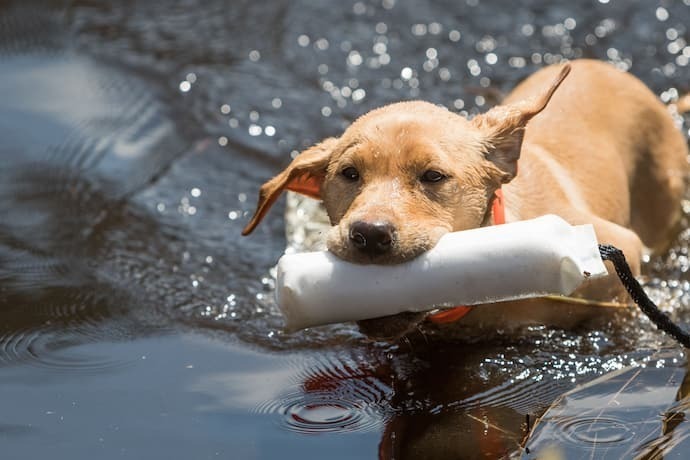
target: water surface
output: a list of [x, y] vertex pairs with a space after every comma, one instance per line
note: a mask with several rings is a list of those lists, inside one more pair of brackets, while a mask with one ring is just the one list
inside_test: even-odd
[[[489, 108], [526, 75], [561, 58], [596, 57], [639, 75], [664, 101], [690, 89], [689, 2], [549, 1], [502, 2], [485, 0], [404, 2], [391, 0], [330, 2], [278, 1], [78, 2], [3, 2], [0, 8], [0, 273], [0, 433], [3, 458], [378, 458], [468, 458], [530, 455], [553, 445], [586, 458], [603, 451], [684, 456], [689, 452], [684, 352], [641, 319], [622, 318], [597, 330], [561, 331], [538, 327], [483, 343], [437, 345], [420, 336], [398, 344], [370, 342], [349, 323], [285, 335], [273, 299], [273, 265], [286, 246], [282, 205], [277, 206], [249, 239], [238, 236], [254, 205], [258, 186], [287, 163], [291, 153], [340, 131], [362, 113], [393, 100], [423, 98], [469, 116]], [[650, 260], [646, 284], [656, 299], [684, 325], [689, 322], [688, 231], [666, 256]], [[605, 399], [619, 392], [634, 396], [621, 400], [625, 411], [595, 418], [604, 424], [593, 424], [582, 394]], [[619, 385], [618, 375], [634, 375], [653, 392]], [[526, 446], [525, 439], [537, 419], [556, 400]], [[629, 436], [630, 426], [645, 426], [646, 437]]]

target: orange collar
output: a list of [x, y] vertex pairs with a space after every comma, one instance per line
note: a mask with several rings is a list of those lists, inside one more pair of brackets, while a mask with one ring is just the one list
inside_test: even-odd
[[505, 206], [503, 193], [501, 187], [494, 192], [494, 199], [492, 205], [492, 210], [494, 225], [500, 225], [506, 223], [505, 216]]
[[[471, 311], [472, 307], [468, 306], [458, 306], [453, 308], [441, 311], [428, 316], [427, 319], [436, 324], [448, 324], [459, 320]], [[494, 225], [500, 225], [505, 223], [505, 205], [502, 191], [499, 187], [495, 192], [491, 210], [492, 210], [493, 220]]]

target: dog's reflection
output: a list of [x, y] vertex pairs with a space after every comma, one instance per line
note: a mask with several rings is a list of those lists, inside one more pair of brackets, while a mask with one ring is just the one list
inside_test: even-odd
[[360, 406], [377, 407], [380, 419], [384, 422], [378, 452], [380, 459], [409, 459], [498, 458], [519, 450], [527, 432], [530, 421], [567, 388], [551, 381], [534, 379], [519, 380], [516, 373], [519, 369], [501, 370], [501, 361], [509, 361], [518, 356], [516, 349], [509, 351], [502, 345], [480, 345], [448, 346], [430, 343], [416, 343], [412, 341], [399, 348], [367, 350], [365, 354], [359, 352], [330, 357], [304, 374], [301, 386], [305, 399], [328, 392], [334, 398], [360, 397], [365, 401]]

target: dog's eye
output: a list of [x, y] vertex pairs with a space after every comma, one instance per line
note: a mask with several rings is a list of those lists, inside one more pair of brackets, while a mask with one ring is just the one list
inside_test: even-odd
[[423, 182], [432, 183], [436, 183], [441, 181], [447, 177], [443, 174], [437, 171], [433, 170], [427, 170], [427, 171], [423, 173], [420, 179]]
[[345, 168], [341, 171], [341, 175], [350, 181], [356, 181], [360, 178], [359, 173], [356, 168], [355, 168], [351, 166]]

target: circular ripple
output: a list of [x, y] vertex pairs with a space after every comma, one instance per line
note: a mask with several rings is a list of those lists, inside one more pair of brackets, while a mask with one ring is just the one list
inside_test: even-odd
[[355, 401], [342, 398], [333, 393], [311, 393], [307, 394], [297, 392], [286, 394], [275, 400], [267, 402], [257, 408], [255, 412], [267, 414], [281, 414], [278, 422], [282, 427], [292, 431], [307, 434], [341, 432], [364, 431], [378, 428], [385, 418], [381, 410], [375, 406], [364, 401]]
[[623, 421], [610, 417], [599, 417], [594, 419], [584, 418], [570, 418], [562, 420], [558, 424], [562, 434], [567, 441], [580, 445], [583, 443], [593, 446], [597, 446], [624, 443], [630, 440], [635, 434]]
[[387, 420], [387, 405], [393, 390], [377, 377], [370, 363], [347, 354], [322, 356], [301, 364], [295, 374], [296, 385], [275, 399], [267, 401], [256, 408], [256, 412], [268, 414], [280, 414], [279, 423], [288, 430], [303, 433], [315, 433], [365, 431], [379, 428]]
[[99, 373], [118, 368], [134, 363], [136, 359], [125, 360], [91, 354], [75, 349], [75, 347], [86, 342], [91, 342], [83, 337], [75, 336], [70, 339], [64, 333], [57, 334], [49, 330], [32, 330], [30, 331], [12, 331], [0, 336], [0, 364], [27, 364], [31, 366], [47, 368], [56, 371], [72, 372]]
[[333, 395], [323, 394], [321, 395], [310, 395], [304, 398], [283, 401], [279, 411], [283, 416], [282, 421], [284, 426], [292, 431], [304, 433], [315, 433], [336, 432], [357, 431], [369, 428], [377, 423], [376, 418], [366, 410], [367, 408], [350, 401], [333, 398]]
[[100, 295], [97, 290], [81, 289], [79, 285], [69, 288], [59, 288], [47, 290], [41, 295], [36, 295], [33, 299], [34, 303], [21, 310], [21, 316], [7, 312], [1, 317], [7, 319], [0, 330], [0, 364], [24, 364], [64, 371], [99, 372], [114, 368], [118, 368], [136, 360], [123, 360], [107, 356], [103, 356], [94, 350], [94, 345], [105, 340], [119, 340], [129, 337], [133, 334], [132, 324], [134, 320], [121, 315], [116, 303], [109, 305], [105, 298], [117, 299], [116, 295], [104, 287]]

